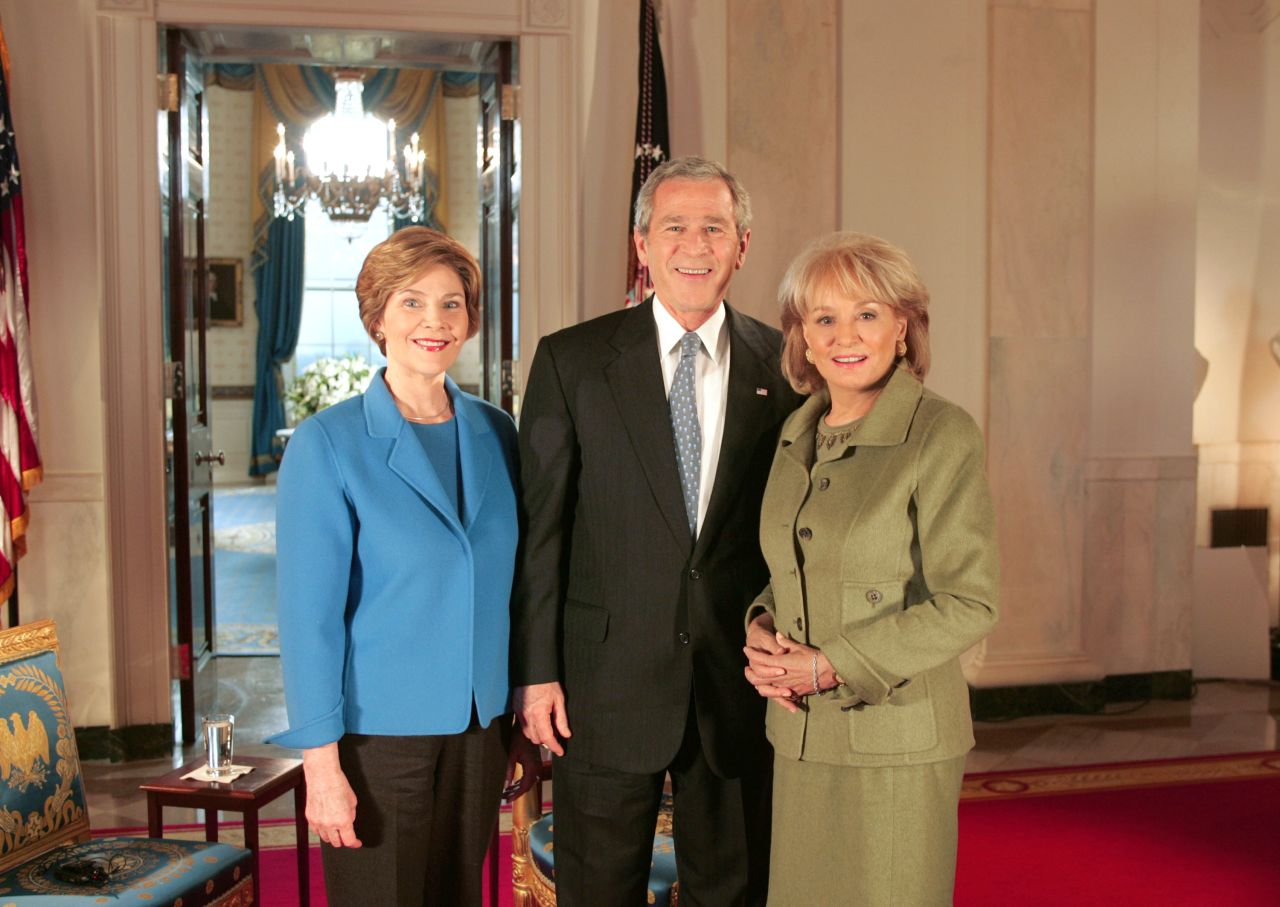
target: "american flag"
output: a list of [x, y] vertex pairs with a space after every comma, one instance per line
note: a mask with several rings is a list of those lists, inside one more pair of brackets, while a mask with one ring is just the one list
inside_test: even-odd
[[[670, 147], [665, 73], [659, 38], [655, 0], [640, 0], [639, 35], [639, 92], [637, 106], [633, 176], [629, 212], [633, 212], [640, 189], [651, 172], [670, 158]], [[643, 301], [651, 286], [646, 268], [640, 263], [628, 228], [628, 261], [626, 305], [636, 305]]]
[[25, 536], [28, 520], [26, 492], [43, 478], [38, 450], [35, 397], [28, 336], [28, 283], [20, 167], [9, 103], [9, 56], [0, 27], [0, 153], [0, 510], [0, 602], [14, 594], [16, 562], [25, 552]]

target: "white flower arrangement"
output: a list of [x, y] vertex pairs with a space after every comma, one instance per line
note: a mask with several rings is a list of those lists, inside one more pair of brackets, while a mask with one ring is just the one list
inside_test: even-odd
[[374, 374], [374, 368], [360, 355], [350, 354], [340, 357], [326, 357], [318, 359], [308, 366], [290, 382], [285, 392], [285, 400], [289, 411], [290, 423], [295, 425], [319, 411], [365, 391]]

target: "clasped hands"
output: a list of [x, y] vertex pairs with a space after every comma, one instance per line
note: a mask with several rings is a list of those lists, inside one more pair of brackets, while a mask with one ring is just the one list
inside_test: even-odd
[[[746, 678], [761, 696], [775, 700], [784, 708], [792, 712], [798, 712], [805, 697], [838, 686], [841, 682], [829, 660], [819, 649], [806, 645], [776, 631], [772, 616], [766, 612], [753, 619], [748, 628], [744, 651], [749, 662], [744, 671]], [[815, 655], [817, 669], [815, 686]]]

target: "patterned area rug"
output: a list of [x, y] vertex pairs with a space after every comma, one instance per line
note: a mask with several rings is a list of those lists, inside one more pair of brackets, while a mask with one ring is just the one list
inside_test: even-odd
[[214, 531], [215, 631], [216, 651], [221, 655], [279, 655], [275, 594], [276, 572], [275, 486], [256, 486], [250, 488], [214, 489]]

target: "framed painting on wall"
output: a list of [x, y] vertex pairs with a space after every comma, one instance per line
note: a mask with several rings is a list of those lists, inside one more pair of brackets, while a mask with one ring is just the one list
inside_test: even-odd
[[242, 259], [222, 258], [206, 258], [207, 272], [208, 304], [209, 322], [210, 326], [240, 326], [243, 322], [243, 292]]

